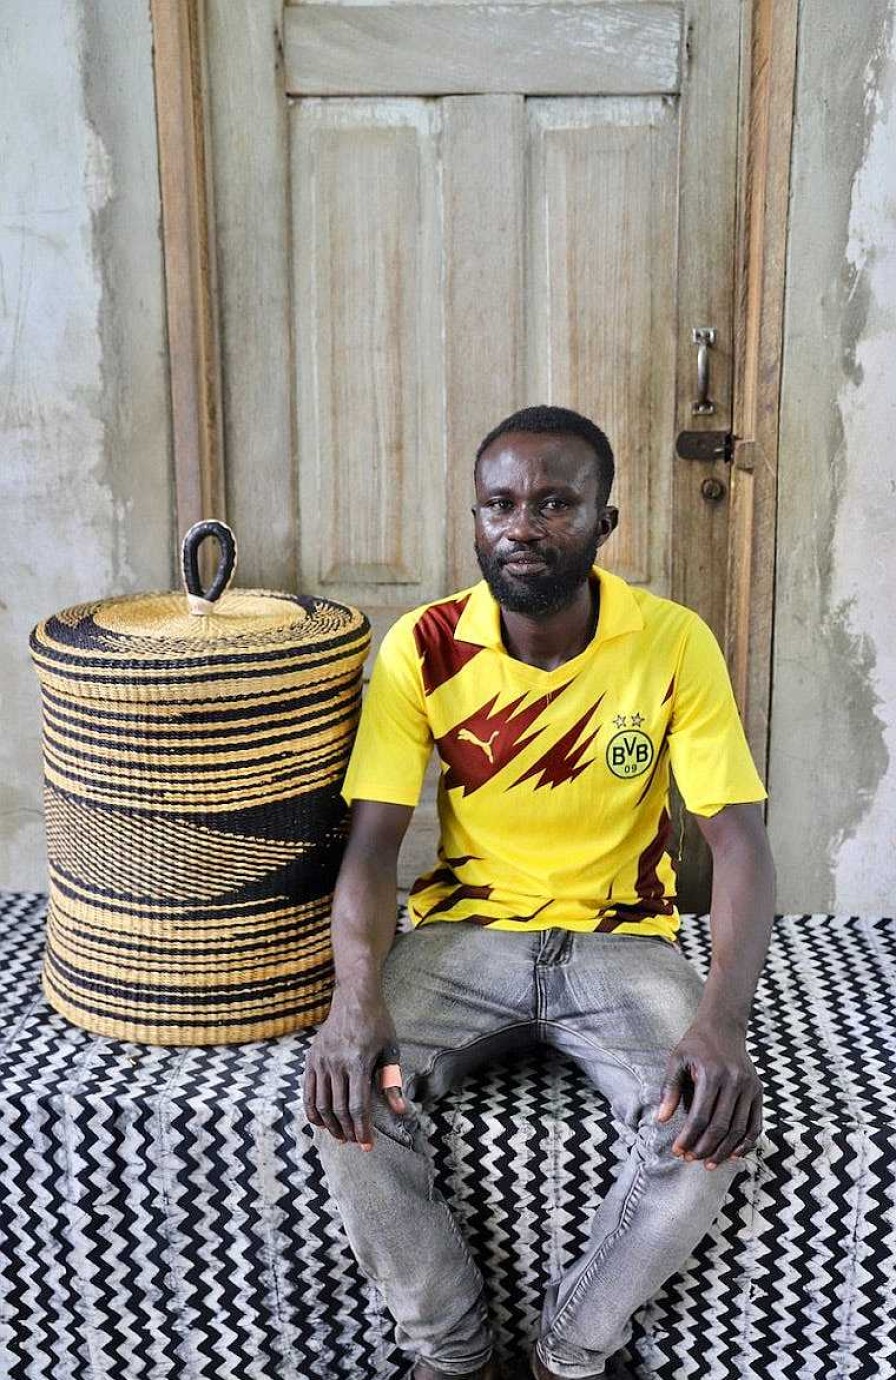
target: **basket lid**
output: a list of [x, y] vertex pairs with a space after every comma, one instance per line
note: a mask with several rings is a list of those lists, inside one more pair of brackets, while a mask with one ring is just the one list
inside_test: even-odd
[[[142, 699], [169, 692], [175, 684], [192, 699], [188, 686], [249, 673], [258, 678], [268, 671], [281, 677], [313, 656], [331, 654], [340, 649], [363, 660], [369, 645], [369, 623], [361, 611], [326, 598], [255, 589], [228, 589], [236, 564], [236, 541], [230, 528], [214, 519], [191, 526], [182, 544], [185, 593], [161, 591], [122, 596], [71, 606], [43, 620], [32, 631], [29, 644], [41, 684], [63, 684], [73, 692], [104, 698]], [[209, 590], [203, 590], [198, 571], [198, 548], [208, 536], [217, 539], [221, 553], [217, 571]]]

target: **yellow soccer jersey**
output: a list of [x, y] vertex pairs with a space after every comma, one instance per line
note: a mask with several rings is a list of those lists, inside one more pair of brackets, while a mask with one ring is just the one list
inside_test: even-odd
[[749, 753], [722, 654], [711, 631], [695, 612], [595, 568], [600, 587], [599, 619], [593, 640], [579, 655], [549, 672], [514, 660], [502, 645], [499, 608], [485, 582], [401, 617], [386, 635], [377, 658], [343, 789], [343, 796], [416, 806], [433, 744], [440, 758], [439, 796], [440, 842], [437, 864], [412, 887], [409, 908], [413, 924], [462, 920], [503, 930], [548, 928], [663, 936], [673, 941], [679, 925], [669, 838], [668, 790], [670, 765], [689, 811], [709, 817], [728, 803], [763, 800], [766, 794]]

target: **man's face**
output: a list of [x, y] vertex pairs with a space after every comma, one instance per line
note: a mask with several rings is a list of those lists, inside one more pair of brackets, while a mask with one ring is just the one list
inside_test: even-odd
[[616, 526], [616, 509], [598, 505], [598, 486], [594, 453], [588, 442], [576, 435], [549, 435], [513, 432], [499, 436], [480, 457], [476, 475], [475, 548], [481, 571], [498, 603], [508, 611], [542, 619], [568, 606], [590, 574], [597, 551]]

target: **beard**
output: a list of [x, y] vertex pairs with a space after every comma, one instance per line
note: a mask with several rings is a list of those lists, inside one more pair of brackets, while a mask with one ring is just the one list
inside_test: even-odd
[[597, 528], [580, 546], [559, 552], [555, 549], [538, 549], [538, 556], [547, 566], [546, 570], [537, 574], [521, 576], [504, 572], [505, 561], [522, 554], [531, 548], [520, 547], [499, 557], [493, 552], [484, 551], [476, 542], [475, 550], [480, 569], [494, 598], [504, 610], [538, 619], [545, 618], [559, 612], [570, 605], [581, 587], [589, 578], [599, 545], [600, 532]]

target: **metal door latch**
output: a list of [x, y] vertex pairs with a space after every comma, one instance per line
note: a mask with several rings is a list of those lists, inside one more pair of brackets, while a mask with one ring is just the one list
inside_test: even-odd
[[683, 431], [677, 436], [676, 449], [679, 458], [712, 462], [719, 460], [729, 462], [733, 459], [734, 445], [734, 436], [730, 432], [710, 430]]

